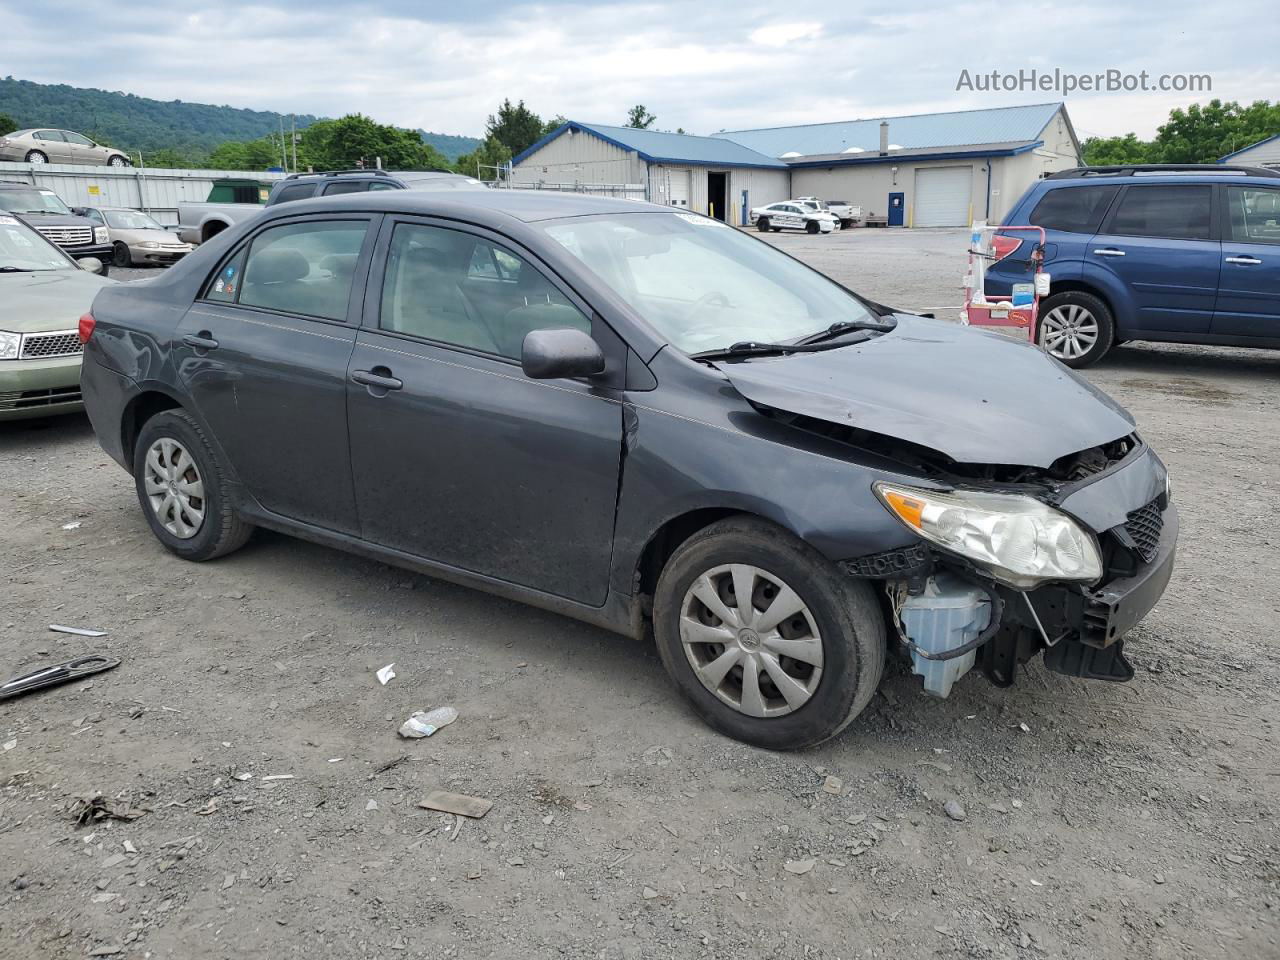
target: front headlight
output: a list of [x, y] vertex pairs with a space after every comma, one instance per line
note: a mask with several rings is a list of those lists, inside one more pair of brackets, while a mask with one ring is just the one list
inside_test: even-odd
[[997, 580], [1018, 589], [1028, 589], [1048, 580], [1095, 581], [1102, 576], [1101, 558], [1094, 539], [1068, 516], [1028, 496], [966, 491], [940, 492], [882, 483], [875, 484], [875, 492], [894, 515], [917, 534], [976, 563]]
[[109, 234], [107, 228], [103, 227], [96, 227], [94, 230], [94, 240], [95, 244], [106, 244], [109, 240]]
[[146, 241], [141, 244], [142, 248], [153, 249], [157, 249], [161, 246], [158, 242], [152, 241]]
[[0, 331], [0, 360], [16, 359], [20, 356], [21, 334]]

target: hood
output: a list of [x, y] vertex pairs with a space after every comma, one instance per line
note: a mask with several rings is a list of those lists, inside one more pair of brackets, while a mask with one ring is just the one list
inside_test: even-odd
[[1132, 417], [1113, 400], [1036, 347], [998, 334], [937, 320], [899, 315], [896, 330], [863, 343], [821, 352], [716, 364], [736, 390], [752, 403], [901, 439], [940, 452], [958, 463], [1015, 465], [1047, 468], [1060, 457], [1124, 437], [1135, 429]]
[[94, 227], [99, 225], [86, 218], [74, 215], [50, 212], [48, 213], [22, 213], [17, 215], [30, 226], [35, 228], [51, 226], [64, 227]]
[[0, 274], [0, 331], [31, 333], [76, 329], [80, 316], [89, 310], [97, 293], [101, 288], [115, 282], [83, 270], [70, 268], [63, 270], [22, 274]]

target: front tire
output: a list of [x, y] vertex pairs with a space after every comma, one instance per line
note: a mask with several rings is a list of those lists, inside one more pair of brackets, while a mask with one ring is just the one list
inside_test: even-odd
[[805, 228], [807, 233], [812, 234], [818, 234], [820, 231], [820, 224], [816, 221], [808, 221]]
[[757, 229], [761, 232], [768, 232], [770, 229], [769, 221], [767, 217], [760, 217], [757, 222]]
[[1085, 368], [1099, 360], [1113, 347], [1115, 336], [1114, 321], [1110, 310], [1102, 300], [1091, 294], [1079, 291], [1067, 291], [1049, 296], [1040, 306], [1038, 321], [1037, 341], [1045, 351], [1071, 368]]
[[124, 167], [128, 165], [127, 159], [123, 156], [119, 155], [111, 155], [108, 160], [108, 165], [112, 167]]
[[46, 154], [38, 150], [31, 150], [26, 154], [25, 161], [31, 164], [48, 164], [48, 158]]
[[132, 260], [129, 248], [124, 242], [116, 242], [113, 247], [112, 265], [119, 268], [127, 268], [132, 266]]
[[182, 409], [163, 411], [147, 421], [140, 433], [132, 456], [138, 499], [154, 535], [171, 552], [189, 561], [209, 560], [240, 548], [248, 539], [254, 527], [244, 522], [235, 511], [227, 474], [198, 422]]
[[[816, 550], [775, 525], [754, 518], [738, 517], [715, 523], [684, 542], [664, 567], [655, 592], [653, 620], [659, 655], [678, 688], [705, 722], [726, 736], [767, 749], [788, 750], [811, 746], [837, 735], [867, 706], [879, 682], [885, 658], [885, 623], [870, 585], [846, 576]], [[741, 604], [738, 593], [750, 593], [750, 603]]]

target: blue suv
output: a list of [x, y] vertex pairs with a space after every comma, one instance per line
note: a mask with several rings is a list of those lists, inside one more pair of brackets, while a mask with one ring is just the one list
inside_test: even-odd
[[[1055, 173], [1032, 185], [1007, 217], [1004, 226], [1036, 225], [1045, 228], [1045, 269], [1053, 278], [1049, 297], [1041, 302], [1038, 341], [1052, 355], [1072, 367], [1086, 367], [1103, 357], [1115, 344], [1136, 340], [1280, 348], [1280, 172], [1256, 167], [1213, 165], [1139, 165], [1078, 168]], [[1024, 233], [997, 235], [986, 283], [987, 295], [1009, 295], [1012, 284], [1030, 281], [1034, 243]]]

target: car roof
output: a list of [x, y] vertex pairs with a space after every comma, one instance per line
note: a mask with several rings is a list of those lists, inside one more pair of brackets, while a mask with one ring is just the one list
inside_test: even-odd
[[465, 219], [498, 221], [508, 219], [531, 222], [567, 217], [648, 212], [682, 212], [669, 207], [641, 201], [534, 190], [488, 189], [471, 191], [434, 191], [388, 190], [300, 200], [267, 208], [267, 216], [274, 218], [324, 211], [363, 211], [444, 216]]

